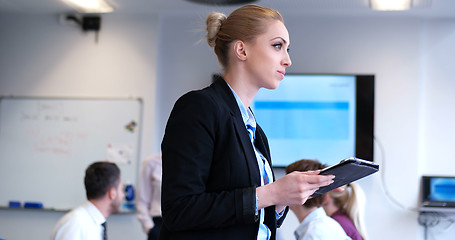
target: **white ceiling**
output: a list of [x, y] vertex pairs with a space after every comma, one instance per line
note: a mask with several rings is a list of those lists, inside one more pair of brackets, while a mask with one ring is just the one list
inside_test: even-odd
[[[258, 0], [253, 3], [274, 8], [278, 10], [283, 14], [314, 15], [332, 15], [355, 16], [378, 16], [382, 15], [405, 16], [413, 16], [427, 18], [455, 18], [455, 0], [413, 0], [413, 8], [407, 11], [393, 12], [382, 12], [374, 11], [369, 8], [369, 0]], [[116, 6], [116, 10], [113, 14], [146, 14], [169, 13], [205, 13], [214, 10], [222, 11], [228, 13], [238, 6], [222, 7], [223, 6], [204, 5], [190, 2], [183, 0], [107, 0]], [[0, 12], [47, 14], [56, 13], [65, 13], [75, 11], [60, 0], [0, 0]]]

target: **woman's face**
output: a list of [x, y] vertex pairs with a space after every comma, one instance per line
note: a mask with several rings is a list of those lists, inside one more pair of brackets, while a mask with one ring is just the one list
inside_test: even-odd
[[249, 71], [249, 76], [253, 83], [260, 88], [274, 89], [278, 87], [280, 82], [284, 77], [285, 73], [285, 69], [291, 65], [291, 62], [288, 51], [290, 41], [289, 38], [289, 34], [286, 28], [282, 22], [277, 20], [269, 22], [266, 32], [260, 35], [253, 41], [245, 44], [247, 57], [246, 63]]

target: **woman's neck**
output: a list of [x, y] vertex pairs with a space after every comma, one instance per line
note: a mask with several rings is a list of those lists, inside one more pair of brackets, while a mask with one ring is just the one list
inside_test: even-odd
[[332, 203], [331, 204], [327, 204], [323, 205], [323, 207], [326, 212], [328, 216], [332, 216], [333, 214], [339, 210], [339, 208]]
[[241, 72], [243, 71], [236, 71], [230, 70], [232, 71], [225, 71], [227, 72], [223, 76], [225, 80], [235, 92], [237, 95], [241, 100], [245, 107], [248, 108], [256, 95], [259, 89], [260, 88], [256, 86], [248, 79], [249, 78], [244, 76], [247, 76]]
[[312, 207], [308, 208], [303, 206], [295, 206], [292, 209], [294, 213], [298, 219], [300, 223], [303, 222], [306, 217], [312, 212], [318, 208], [319, 207]]

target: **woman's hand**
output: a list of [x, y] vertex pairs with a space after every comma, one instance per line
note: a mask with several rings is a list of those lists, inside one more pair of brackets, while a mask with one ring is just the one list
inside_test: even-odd
[[272, 183], [256, 188], [256, 192], [258, 200], [258, 210], [275, 204], [277, 212], [281, 212], [286, 206], [295, 205], [303, 205], [312, 194], [321, 187], [333, 183], [334, 175], [318, 175], [320, 171], [312, 171], [302, 172], [296, 171], [284, 176]]

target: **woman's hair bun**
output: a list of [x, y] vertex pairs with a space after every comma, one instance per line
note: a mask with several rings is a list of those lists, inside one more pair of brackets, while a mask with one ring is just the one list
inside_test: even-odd
[[206, 21], [207, 27], [207, 34], [206, 36], [208, 44], [211, 48], [215, 46], [215, 42], [217, 38], [217, 35], [220, 29], [221, 25], [226, 18], [226, 15], [222, 13], [216, 12], [211, 12], [207, 17]]

